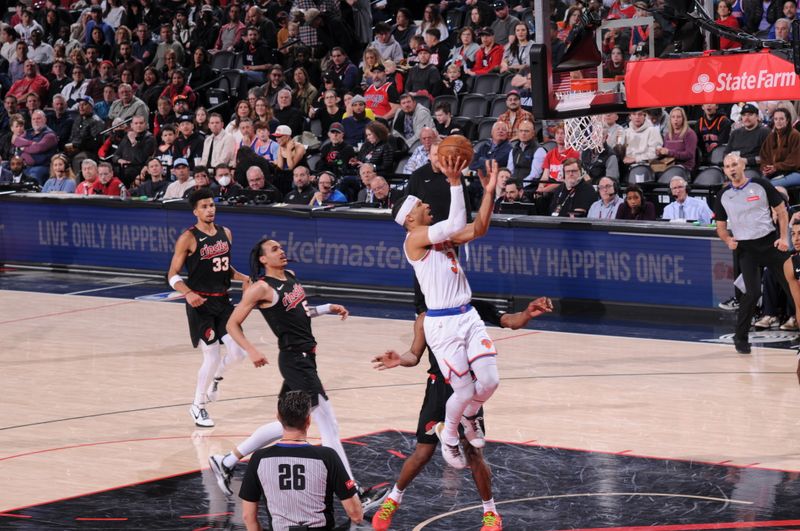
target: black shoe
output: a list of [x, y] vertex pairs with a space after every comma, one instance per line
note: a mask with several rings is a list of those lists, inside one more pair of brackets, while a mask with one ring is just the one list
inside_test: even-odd
[[359, 487], [358, 494], [364, 513], [374, 508], [381, 506], [389, 494], [391, 489], [385, 486], [379, 487], [370, 487], [366, 489], [362, 489]]
[[718, 304], [718, 308], [729, 311], [736, 311], [739, 307], [739, 303], [738, 299], [734, 296], [727, 300]]
[[751, 354], [751, 344], [747, 341], [742, 341], [734, 340], [735, 349], [737, 353], [742, 354]]

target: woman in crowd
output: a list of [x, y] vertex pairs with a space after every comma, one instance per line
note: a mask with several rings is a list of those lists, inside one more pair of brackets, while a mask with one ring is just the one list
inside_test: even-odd
[[682, 165], [691, 172], [695, 168], [696, 162], [697, 134], [688, 125], [688, 121], [686, 113], [684, 109], [680, 107], [674, 107], [669, 114], [669, 122], [667, 126], [667, 130], [663, 136], [663, 146], [656, 149], [656, 153], [662, 157], [673, 157], [676, 163]]
[[112, 60], [112, 47], [105, 40], [105, 36], [102, 30], [99, 26], [94, 26], [91, 31], [90, 44], [96, 47], [98, 51], [98, 57], [103, 60]]
[[366, 125], [365, 136], [365, 141], [362, 145], [359, 151], [354, 165], [359, 166], [364, 163], [369, 163], [373, 165], [376, 172], [380, 174], [394, 171], [394, 164], [393, 157], [394, 153], [392, 147], [388, 142], [389, 131], [387, 127], [381, 123], [373, 121]]
[[372, 71], [375, 66], [383, 63], [380, 54], [376, 48], [370, 46], [365, 49], [362, 57], [362, 61], [361, 65], [362, 69], [362, 87], [369, 86], [372, 82]]
[[138, 85], [135, 81], [134, 74], [132, 70], [128, 68], [124, 68], [120, 73], [120, 84], [124, 83], [129, 84], [132, 88], [135, 93], [138, 89]]
[[50, 177], [45, 183], [42, 189], [42, 193], [51, 193], [55, 192], [74, 193], [77, 186], [76, 179], [68, 160], [64, 154], [58, 153], [51, 158], [50, 169]]
[[269, 125], [269, 131], [272, 132], [276, 129], [279, 124], [278, 120], [274, 119], [273, 109], [268, 105], [267, 100], [263, 97], [257, 97], [253, 105], [254, 113], [254, 122], [264, 121]]
[[525, 23], [520, 22], [515, 25], [514, 30], [514, 37], [506, 47], [501, 65], [500, 72], [503, 73], [510, 71], [515, 73], [530, 65], [530, 50], [533, 43], [530, 39], [528, 27]]
[[236, 105], [236, 106], [234, 115], [224, 130], [229, 134], [233, 135], [237, 145], [241, 142], [242, 138], [239, 128], [240, 121], [244, 118], [253, 118], [253, 112], [252, 108], [247, 100], [240, 100]]
[[[740, 22], [738, 18], [733, 16], [731, 4], [728, 0], [719, 0], [716, 10], [718, 16], [717, 17], [716, 22], [721, 25], [737, 31], [740, 29]], [[720, 36], [719, 41], [719, 50], [735, 49], [741, 47], [741, 43]]]
[[471, 68], [474, 63], [476, 54], [480, 47], [475, 41], [475, 35], [472, 27], [464, 27], [459, 32], [459, 46], [453, 48], [446, 65], [455, 65], [461, 68]]
[[120, 27], [126, 16], [126, 9], [119, 0], [106, 0], [106, 5], [103, 14], [103, 21], [114, 29]]
[[416, 34], [417, 30], [413, 17], [409, 9], [402, 7], [398, 10], [396, 17], [396, 22], [392, 28], [391, 34], [400, 45], [405, 55], [409, 54], [409, 40], [412, 35]]
[[482, 11], [479, 7], [474, 7], [469, 11], [467, 25], [475, 32], [481, 28], [489, 25], [487, 21], [484, 19]]
[[603, 76], [606, 78], [614, 78], [618, 76], [624, 76], [627, 63], [622, 46], [615, 45], [611, 50], [608, 58], [604, 64], [603, 69]]
[[204, 47], [197, 47], [194, 51], [192, 57], [192, 66], [189, 72], [186, 80], [187, 84], [193, 87], [198, 87], [212, 80], [216, 77], [210, 65], [210, 56]]
[[174, 101], [175, 97], [180, 96], [185, 96], [188, 102], [190, 108], [194, 108], [196, 101], [196, 95], [190, 86], [186, 83], [185, 76], [182, 70], [178, 69], [172, 70], [171, 79], [171, 83], [165, 87], [161, 94], [162, 97], [167, 97], [170, 101]]
[[771, 179], [774, 186], [780, 186], [787, 188], [800, 185], [800, 132], [791, 127], [791, 116], [788, 110], [782, 107], [773, 111], [773, 128], [762, 145], [760, 153], [760, 160], [761, 170], [764, 176]]
[[446, 41], [449, 35], [449, 32], [440, 11], [438, 4], [431, 3], [426, 5], [423, 13], [423, 17], [421, 22], [415, 33], [418, 35], [424, 35], [426, 30], [434, 28], [439, 29], [441, 41]]
[[293, 83], [294, 87], [292, 91], [292, 101], [300, 110], [304, 116], [308, 114], [310, 108], [317, 99], [319, 95], [318, 89], [310, 83], [309, 75], [306, 69], [302, 67], [294, 68], [293, 75]]
[[19, 35], [13, 27], [6, 25], [0, 31], [0, 40], [2, 40], [2, 47], [0, 47], [0, 54], [6, 61], [11, 62], [15, 55], [16, 49], [16, 44], [19, 39]]
[[340, 104], [341, 100], [338, 96], [336, 90], [326, 90], [323, 95], [322, 102], [318, 103], [317, 107], [311, 109], [310, 116], [313, 119], [319, 119], [321, 123], [321, 129], [325, 134], [334, 122], [341, 122], [344, 116], [345, 110], [344, 106]]
[[165, 52], [164, 59], [164, 64], [160, 72], [161, 78], [167, 80], [171, 80], [171, 76], [172, 72], [179, 68], [178, 58], [177, 53], [174, 49], [170, 48]]
[[616, 219], [627, 220], [656, 220], [654, 204], [645, 199], [642, 189], [637, 185], [629, 185], [626, 191], [625, 202], [619, 206], [617, 213]]
[[569, 45], [569, 40], [570, 34], [579, 21], [583, 9], [579, 6], [573, 6], [568, 9], [563, 25], [557, 34], [557, 39]]
[[204, 136], [208, 135], [210, 132], [208, 125], [208, 114], [206, 108], [201, 106], [196, 109], [194, 115], [194, 127], [195, 131]]
[[148, 66], [144, 71], [144, 78], [143, 82], [139, 87], [136, 94], [138, 98], [144, 101], [150, 109], [156, 108], [158, 99], [164, 88], [159, 72], [153, 66]]

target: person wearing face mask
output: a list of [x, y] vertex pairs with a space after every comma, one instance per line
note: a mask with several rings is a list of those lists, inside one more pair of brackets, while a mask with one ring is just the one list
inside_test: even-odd
[[553, 192], [549, 208], [549, 215], [556, 217], [585, 217], [593, 203], [597, 198], [597, 194], [591, 184], [583, 178], [581, 165], [579, 159], [569, 158], [562, 164], [563, 180]]
[[243, 187], [231, 179], [233, 179], [230, 167], [225, 164], [219, 164], [214, 170], [214, 176], [215, 182], [211, 184], [211, 189], [215, 196], [225, 199], [237, 196], [241, 194]]

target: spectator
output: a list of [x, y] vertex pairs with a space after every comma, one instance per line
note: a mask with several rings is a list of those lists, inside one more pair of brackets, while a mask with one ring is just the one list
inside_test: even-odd
[[669, 114], [669, 121], [668, 132], [664, 135], [663, 146], [656, 149], [656, 153], [662, 157], [668, 156], [674, 158], [676, 163], [682, 165], [690, 172], [694, 170], [696, 163], [697, 135], [688, 125], [688, 121], [685, 110], [680, 107], [674, 107]]
[[666, 135], [669, 125], [669, 115], [660, 107], [647, 109], [646, 112], [647, 118], [654, 127], [658, 128], [662, 138]]
[[391, 34], [394, 39], [399, 43], [405, 56], [410, 52], [409, 42], [410, 36], [417, 34], [418, 29], [414, 22], [413, 17], [409, 9], [402, 7], [396, 12], [395, 23], [392, 27]]
[[298, 165], [307, 166], [305, 158], [306, 150], [305, 146], [292, 138], [292, 132], [289, 126], [285, 125], [279, 125], [273, 136], [275, 137], [279, 145], [278, 153], [275, 164], [280, 170], [294, 170]]
[[362, 189], [358, 191], [357, 197], [357, 201], [363, 203], [372, 203], [374, 200], [374, 192], [371, 187], [371, 183], [377, 176], [374, 166], [372, 164], [366, 163], [359, 166], [359, 177], [362, 185]]
[[147, 123], [144, 117], [136, 114], [132, 119], [130, 129], [120, 143], [113, 157], [114, 162], [120, 166], [119, 174], [122, 181], [128, 186], [141, 171], [147, 160], [153, 157], [157, 143], [155, 138], [147, 129]]
[[167, 24], [161, 24], [160, 31], [161, 42], [158, 44], [153, 61], [155, 68], [160, 70], [166, 65], [165, 60], [168, 50], [173, 50], [176, 55], [176, 60], [178, 64], [184, 64], [184, 50], [180, 43], [176, 42], [173, 37], [173, 31], [171, 25]]
[[773, 114], [773, 128], [762, 145], [760, 152], [760, 166], [763, 176], [770, 179], [774, 187], [781, 186], [785, 188], [800, 186], [800, 132], [791, 127], [789, 110], [782, 108], [777, 108]]
[[161, 162], [155, 158], [150, 158], [141, 170], [138, 181], [139, 183], [132, 191], [132, 196], [143, 196], [154, 199], [161, 199], [165, 193], [169, 183], [163, 179], [163, 168]]
[[317, 179], [319, 189], [314, 194], [309, 204], [312, 206], [320, 206], [324, 204], [335, 203], [347, 203], [347, 198], [341, 191], [334, 189], [336, 181], [335, 177], [332, 173], [324, 172]]
[[102, 7], [98, 5], [93, 5], [90, 9], [90, 19], [86, 24], [84, 36], [84, 45], [88, 45], [92, 43], [92, 32], [95, 27], [99, 28], [104, 38], [104, 42], [110, 45], [114, 44], [114, 31], [112, 27], [105, 23], [102, 19], [103, 14]]
[[392, 148], [388, 141], [389, 133], [388, 128], [381, 123], [377, 122], [372, 122], [366, 125], [365, 134], [365, 140], [360, 149], [357, 158], [357, 164], [364, 163], [372, 163], [377, 172], [384, 172], [391, 173], [394, 169], [394, 153]]
[[501, 212], [503, 203], [516, 203], [521, 202], [524, 198], [524, 194], [522, 186], [522, 183], [513, 179], [508, 179], [504, 184], [502, 190], [502, 194], [496, 199], [495, 203], [494, 212], [497, 213]]
[[65, 99], [69, 108], [73, 109], [77, 108], [80, 99], [82, 99], [86, 94], [89, 83], [85, 78], [83, 66], [75, 65], [72, 71], [72, 81], [65, 86], [61, 92]]
[[106, 85], [103, 90], [102, 99], [98, 102], [95, 103], [94, 107], [95, 115], [102, 120], [100, 121], [106, 122], [108, 118], [108, 114], [113, 103], [116, 99], [116, 90], [113, 85]]
[[509, 7], [505, 0], [496, 0], [493, 4], [494, 11], [496, 18], [491, 24], [491, 28], [494, 32], [495, 40], [499, 45], [504, 46], [509, 43], [509, 37], [515, 34], [515, 26], [520, 22], [518, 18], [509, 14]]
[[170, 102], [174, 102], [176, 98], [183, 96], [186, 98], [188, 105], [190, 109], [194, 108], [196, 101], [196, 95], [190, 86], [186, 82], [184, 71], [177, 69], [171, 73], [171, 83], [165, 87], [161, 94], [161, 97], [166, 97]]
[[114, 66], [112, 62], [108, 60], [103, 60], [99, 66], [99, 76], [92, 78], [86, 89], [85, 94], [91, 97], [95, 101], [100, 101], [103, 97], [104, 88], [107, 86], [111, 86], [116, 92], [116, 81], [114, 77]]
[[518, 137], [518, 129], [520, 124], [524, 121], [533, 121], [533, 115], [520, 107], [520, 95], [517, 90], [513, 89], [506, 94], [506, 110], [498, 117], [498, 121], [502, 121], [508, 125], [510, 130], [510, 140], [516, 140]]
[[482, 170], [485, 166], [486, 160], [497, 160], [499, 165], [504, 165], [508, 160], [511, 150], [511, 143], [508, 141], [509, 133], [508, 125], [503, 122], [496, 122], [491, 129], [491, 137], [489, 142], [482, 143], [475, 152], [469, 168], [474, 171]]
[[359, 70], [348, 58], [343, 48], [336, 46], [331, 51], [331, 64], [329, 70], [332, 73], [335, 80], [337, 89], [345, 91], [351, 91], [357, 89], [360, 81]]
[[337, 178], [345, 175], [349, 175], [353, 173], [350, 163], [356, 156], [353, 147], [344, 140], [344, 126], [340, 123], [333, 123], [328, 131], [328, 136], [329, 142], [324, 143], [321, 148], [320, 159], [314, 171], [327, 171], [333, 173]]
[[386, 22], [379, 22], [374, 27], [375, 39], [371, 44], [378, 52], [382, 60], [391, 60], [397, 63], [405, 59], [401, 44], [396, 40], [392, 34], [392, 29]]
[[549, 208], [548, 214], [555, 217], [585, 217], [591, 206], [597, 198], [597, 193], [589, 182], [583, 178], [581, 165], [579, 160], [575, 158], [568, 158], [563, 163], [563, 180], [553, 192]]
[[210, 113], [208, 121], [210, 134], [205, 138], [202, 159], [203, 164], [208, 167], [216, 167], [221, 164], [231, 165], [235, 159], [236, 142], [233, 136], [229, 134], [224, 130], [222, 117], [217, 113]]
[[421, 95], [425, 95], [432, 99], [439, 94], [441, 82], [441, 76], [439, 70], [430, 62], [431, 56], [431, 50], [425, 45], [420, 45], [417, 50], [418, 63], [409, 71], [405, 86], [406, 92], [412, 96]]
[[150, 125], [154, 135], [158, 136], [163, 126], [176, 123], [177, 118], [172, 108], [171, 99], [164, 97], [159, 97], [157, 101], [157, 111], [152, 115]]
[[267, 100], [270, 106], [274, 107], [277, 103], [277, 99], [278, 93], [282, 90], [288, 90], [291, 92], [290, 86], [285, 83], [283, 69], [279, 66], [273, 66], [270, 72], [268, 82], [261, 87], [264, 92], [264, 96]]
[[293, 171], [293, 182], [294, 186], [292, 190], [285, 196], [284, 201], [289, 204], [298, 204], [309, 205], [314, 198], [317, 191], [310, 183], [310, 174], [308, 168], [304, 166], [296, 166]]
[[7, 94], [15, 97], [19, 100], [24, 98], [30, 93], [34, 93], [38, 95], [40, 99], [46, 99], [49, 92], [49, 81], [39, 73], [37, 63], [32, 59], [27, 59], [24, 64], [24, 73], [23, 77], [13, 83]]
[[436, 104], [434, 113], [436, 130], [439, 136], [444, 137], [453, 134], [462, 134], [459, 126], [453, 122], [452, 112], [451, 107], [449, 102], [443, 101]]
[[84, 159], [81, 165], [81, 175], [83, 179], [76, 187], [75, 193], [81, 195], [92, 195], [96, 194], [99, 183], [98, 178], [98, 165], [93, 159]]
[[290, 89], [283, 89], [278, 93], [277, 102], [274, 111], [274, 116], [280, 123], [289, 127], [291, 131], [292, 136], [300, 135], [303, 131], [305, 120], [303, 113], [297, 108], [292, 105], [292, 94]]
[[744, 28], [748, 33], [752, 33], [757, 37], [762, 38], [767, 37], [775, 21], [781, 16], [783, 3], [781, 0], [772, 0], [769, 2], [763, 2], [760, 0], [743, 0], [742, 5], [742, 9], [746, 16]]
[[0, 180], [2, 180], [3, 184], [16, 184], [23, 188], [29, 188], [35, 191], [41, 191], [39, 183], [34, 179], [26, 174], [24, 162], [20, 156], [14, 155], [9, 158], [9, 168], [4, 172], [0, 171]]
[[66, 99], [60, 94], [56, 94], [52, 99], [52, 106], [53, 110], [48, 116], [48, 127], [53, 130], [59, 140], [58, 149], [63, 150], [69, 138], [74, 121], [72, 117], [67, 112]]
[[423, 127], [420, 136], [420, 143], [413, 151], [410, 157], [403, 168], [403, 174], [410, 175], [416, 170], [429, 162], [431, 146], [439, 140], [437, 132], [433, 128], [427, 127]]
[[86, 46], [91, 46], [97, 50], [98, 58], [101, 60], [109, 60], [112, 58], [113, 50], [112, 45], [106, 42], [102, 30], [98, 27], [92, 28], [90, 43]]
[[42, 30], [35, 29], [31, 34], [31, 43], [28, 50], [28, 57], [33, 60], [38, 64], [51, 65], [55, 58], [55, 53], [51, 45], [42, 41]]
[[617, 212], [616, 219], [651, 221], [656, 219], [655, 214], [655, 208], [653, 204], [645, 199], [642, 189], [637, 185], [631, 185], [627, 188], [625, 202], [618, 208]]
[[195, 183], [194, 187], [188, 189], [184, 194], [183, 199], [188, 199], [191, 195], [193, 193], [203, 188], [209, 188], [215, 196], [213, 188], [206, 169], [204, 166], [198, 166], [193, 175], [193, 179]]
[[646, 118], [646, 113], [643, 111], [635, 111], [630, 114], [630, 124], [624, 131], [623, 143], [625, 150], [625, 155], [622, 161], [626, 164], [647, 163], [656, 157], [656, 150], [663, 145], [663, 140], [659, 128], [652, 125]]
[[157, 49], [157, 45], [152, 39], [150, 30], [146, 23], [141, 23], [136, 26], [135, 36], [132, 45], [132, 51], [133, 57], [141, 61], [145, 67], [151, 63], [155, 57]]
[[65, 146], [65, 151], [73, 158], [73, 170], [80, 167], [80, 162], [85, 158], [90, 158], [95, 156], [102, 142], [101, 133], [104, 128], [104, 124], [94, 113], [94, 103], [91, 97], [87, 96], [83, 96], [78, 103], [78, 110], [79, 114], [73, 125], [68, 142]]
[[122, 5], [121, 5], [119, 0], [107, 0], [105, 9], [103, 13], [103, 21], [114, 29], [119, 28], [122, 24], [126, 14], [126, 8]]
[[381, 64], [376, 64], [372, 70], [372, 82], [368, 88], [364, 91], [364, 98], [366, 101], [366, 107], [372, 110], [376, 117], [388, 121], [392, 120], [400, 107], [399, 102], [399, 96], [393, 83], [386, 81], [386, 71], [385, 66]]
[[278, 190], [272, 185], [267, 182], [264, 173], [260, 167], [256, 166], [252, 166], [247, 169], [246, 174], [247, 184], [248, 182], [247, 190], [264, 192], [271, 201], [279, 201], [283, 198]]
[[11, 26], [5, 25], [0, 31], [0, 36], [2, 36], [2, 47], [0, 47], [0, 56], [10, 63], [13, 59], [16, 53], [16, 45], [19, 39], [19, 36], [16, 31]]
[[[508, 72], [517, 73], [530, 66], [530, 52], [533, 42], [530, 38], [529, 27], [524, 23], [518, 21], [514, 26], [514, 38], [506, 47], [501, 63], [500, 72], [503, 73]], [[507, 18], [514, 18], [510, 16]]]
[[271, 67], [272, 59], [271, 49], [267, 45], [261, 38], [261, 30], [257, 27], [253, 26], [246, 30], [246, 38], [239, 41], [234, 47], [235, 52], [241, 55], [243, 64], [242, 67], [250, 83], [260, 85], [266, 82], [266, 70]]
[[746, 166], [751, 168], [760, 166], [760, 155], [762, 147], [770, 132], [768, 128], [761, 124], [759, 117], [759, 112], [757, 107], [751, 103], [747, 103], [741, 107], [741, 113], [742, 127], [736, 129], [731, 132], [728, 144], [726, 145], [725, 154], [726, 156], [734, 151], [739, 152], [740, 156], [746, 161]]
[[661, 217], [666, 220], [685, 220], [698, 221], [702, 224], [706, 225], [710, 224], [713, 214], [706, 201], [702, 199], [688, 196], [688, 184], [686, 180], [680, 176], [676, 176], [671, 179], [669, 184], [671, 193], [675, 200], [666, 206]]
[[607, 176], [618, 180], [620, 176], [619, 165], [617, 157], [613, 150], [608, 144], [608, 135], [604, 130], [602, 148], [599, 152], [593, 149], [584, 150], [581, 154], [581, 161], [585, 171], [591, 178], [591, 182], [596, 182], [603, 176]]
[[720, 145], [724, 145], [728, 143], [731, 127], [731, 122], [729, 118], [723, 114], [718, 113], [718, 104], [703, 104], [702, 109], [703, 113], [697, 123], [697, 132], [700, 143], [700, 150], [704, 161], [708, 162], [712, 151]]
[[245, 18], [245, 24], [249, 27], [254, 27], [258, 28], [261, 39], [267, 46], [274, 49], [277, 45], [277, 32], [276, 27], [272, 20], [264, 15], [264, 11], [260, 7], [253, 5], [246, 11]]
[[[42, 188], [42, 193], [51, 193], [55, 192], [70, 193], [74, 193], [76, 189], [76, 183], [74, 174], [69, 166], [69, 162], [66, 156], [59, 153], [52, 157], [50, 163], [49, 178], [44, 184]], [[24, 163], [21, 158], [16, 158], [17, 162], [11, 165], [12, 174], [17, 175], [16, 169], [20, 169], [20, 174]]]
[[600, 198], [591, 205], [587, 217], [591, 219], [609, 220], [616, 219], [619, 207], [625, 202], [619, 194], [617, 181], [609, 177], [602, 177], [598, 183], [598, 190]]
[[202, 164], [202, 156], [204, 144], [204, 137], [195, 130], [192, 114], [186, 114], [179, 117], [178, 122], [178, 128], [179, 134], [175, 142], [175, 148], [179, 156], [188, 160], [190, 169], [197, 171], [196, 167]]
[[123, 83], [118, 86], [117, 91], [119, 98], [112, 104], [108, 114], [108, 119], [112, 121], [117, 118], [125, 121], [136, 115], [141, 116], [147, 119], [149, 112], [145, 103], [140, 99], [134, 96], [133, 89], [129, 84]]
[[[31, 36], [34, 31], [38, 29], [41, 32], [43, 32], [41, 25], [34, 19], [32, 11], [28, 9], [24, 9], [21, 16], [21, 21], [13, 27], [14, 29], [19, 36], [19, 38], [27, 44], [31, 44], [32, 40]], [[91, 31], [88, 27], [86, 31]]]
[[[366, 100], [361, 96], [354, 96], [351, 101], [352, 114], [341, 121], [345, 131], [345, 141], [351, 145], [356, 146], [364, 141], [364, 134], [367, 126], [372, 120], [366, 115]], [[398, 120], [396, 116], [395, 123]]]
[[341, 100], [335, 90], [324, 90], [322, 100], [322, 104], [310, 109], [309, 113], [312, 119], [319, 119], [322, 127], [322, 131], [328, 131], [330, 127], [333, 123], [342, 122], [345, 110], [341, 104]]
[[292, 92], [292, 98], [300, 112], [303, 122], [308, 114], [312, 105], [318, 98], [319, 92], [315, 86], [310, 83], [309, 74], [307, 70], [303, 67], [298, 67], [293, 70], [293, 75], [294, 89]]
[[[729, 28], [733, 30], [740, 30], [740, 23], [737, 17], [733, 16], [731, 6], [728, 0], [719, 0], [716, 10], [718, 16], [716, 22], [721, 25]], [[741, 48], [741, 43], [722, 37], [719, 37], [719, 49], [723, 50]]]
[[174, 161], [172, 172], [176, 180], [169, 184], [163, 196], [164, 199], [172, 199], [183, 198], [186, 192], [195, 187], [195, 180], [190, 177], [189, 165], [187, 160], [183, 158], [179, 158]]
[[405, 93], [400, 96], [400, 111], [397, 113], [393, 122], [393, 134], [403, 139], [408, 149], [412, 149], [417, 141], [423, 128], [427, 127], [433, 129], [435, 126], [429, 110], [424, 106], [418, 104], [412, 95], [408, 93]]
[[25, 65], [28, 58], [28, 45], [23, 41], [17, 41], [14, 58], [9, 62], [8, 71], [8, 75], [12, 84], [22, 79], [25, 75]]
[[212, 190], [216, 196], [227, 199], [241, 195], [243, 188], [240, 184], [232, 180], [231, 169], [227, 164], [221, 164], [215, 168], [214, 176], [215, 174], [215, 182], [212, 186]]
[[474, 64], [476, 54], [480, 46], [475, 41], [475, 33], [471, 27], [467, 26], [460, 30], [458, 34], [459, 38], [459, 45], [453, 48], [447, 61], [447, 71], [452, 66], [458, 67], [459, 71], [463, 68], [471, 68]]
[[[517, 122], [518, 130], [517, 128], [518, 135], [517, 139], [511, 142], [511, 150], [506, 165], [512, 174], [512, 178], [521, 182], [531, 180], [532, 168], [536, 154], [541, 149], [535, 139], [535, 127], [532, 119], [526, 119]], [[541, 154], [542, 160], [545, 154]]]
[[97, 171], [99, 184], [95, 188], [95, 193], [100, 195], [113, 196], [121, 196], [125, 186], [120, 179], [114, 175], [113, 168], [111, 164], [107, 162], [101, 162], [98, 166]]
[[195, 27], [192, 33], [191, 40], [192, 47], [196, 49], [200, 48], [207, 50], [214, 48], [218, 36], [220, 32], [220, 26], [214, 14], [214, 8], [210, 5], [206, 4], [201, 7], [200, 11], [200, 15], [197, 20]]
[[[193, 65], [187, 76], [187, 84], [194, 87], [200, 87], [210, 81], [217, 77], [210, 65], [210, 60], [209, 55], [205, 48], [201, 47], [197, 47], [194, 51], [192, 57], [192, 61]], [[205, 89], [201, 89], [201, 95], [205, 93]]]
[[276, 162], [279, 148], [279, 144], [270, 138], [270, 127], [268, 122], [263, 121], [259, 121], [254, 124], [256, 134], [256, 138], [251, 147], [256, 155], [263, 158], [272, 163]]
[[447, 43], [441, 40], [440, 35], [440, 31], [436, 28], [431, 28], [426, 30], [423, 36], [425, 44], [431, 53], [430, 63], [435, 66], [441, 73], [446, 67], [447, 60], [450, 56], [450, 48]]
[[24, 117], [21, 114], [15, 113], [9, 117], [9, 129], [0, 135], [0, 159], [5, 160], [9, 160], [17, 152], [12, 142], [12, 138], [24, 136], [26, 130]]
[[430, 3], [425, 6], [421, 23], [416, 30], [416, 35], [424, 35], [427, 30], [434, 28], [438, 29], [440, 33], [440, 37], [443, 41], [448, 39], [449, 33], [447, 26], [441, 14], [438, 4]]
[[[552, 181], [561, 181], [563, 177], [562, 169], [564, 161], [571, 158], [580, 159], [580, 154], [572, 148], [567, 146], [565, 132], [563, 124], [559, 124], [555, 127], [554, 138], [556, 143], [556, 147], [547, 152], [542, 165], [542, 179]], [[538, 193], [549, 193], [553, 191], [558, 187], [558, 183], [541, 183], [538, 188]]]
[[42, 184], [45, 180], [48, 173], [48, 164], [58, 147], [58, 138], [53, 131], [47, 125], [47, 118], [43, 110], [33, 111], [31, 118], [32, 126], [23, 136], [12, 136], [12, 144], [21, 151], [21, 155], [28, 169], [28, 174]]
[[385, 178], [377, 175], [370, 183], [370, 188], [372, 191], [373, 197], [371, 203], [377, 208], [391, 209], [397, 201], [403, 197], [399, 190], [391, 189]]
[[177, 149], [175, 145], [175, 141], [177, 136], [175, 129], [172, 124], [170, 124], [163, 127], [157, 137], [160, 141], [154, 156], [159, 159], [167, 171], [172, 167], [173, 161], [179, 158]]
[[499, 71], [501, 65], [504, 52], [504, 48], [495, 42], [494, 32], [490, 27], [485, 27], [478, 31], [478, 36], [481, 40], [481, 46], [476, 54], [474, 67], [464, 69], [466, 74], [476, 76]]
[[624, 76], [627, 64], [624, 52], [621, 46], [614, 46], [611, 50], [608, 57], [603, 66], [603, 76], [609, 78], [615, 78], [619, 76]]
[[48, 101], [52, 101], [53, 96], [60, 93], [67, 84], [73, 80], [66, 74], [67, 70], [66, 61], [59, 59], [53, 62], [50, 73], [47, 77], [49, 82]]

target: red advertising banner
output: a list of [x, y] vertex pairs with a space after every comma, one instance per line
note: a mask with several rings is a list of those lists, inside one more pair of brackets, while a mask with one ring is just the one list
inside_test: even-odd
[[766, 51], [730, 55], [711, 55], [680, 59], [650, 59], [628, 62], [625, 77], [626, 98], [628, 107], [637, 108], [713, 103], [733, 103], [747, 101], [786, 100], [800, 100], [800, 81], [795, 73], [793, 64]]

